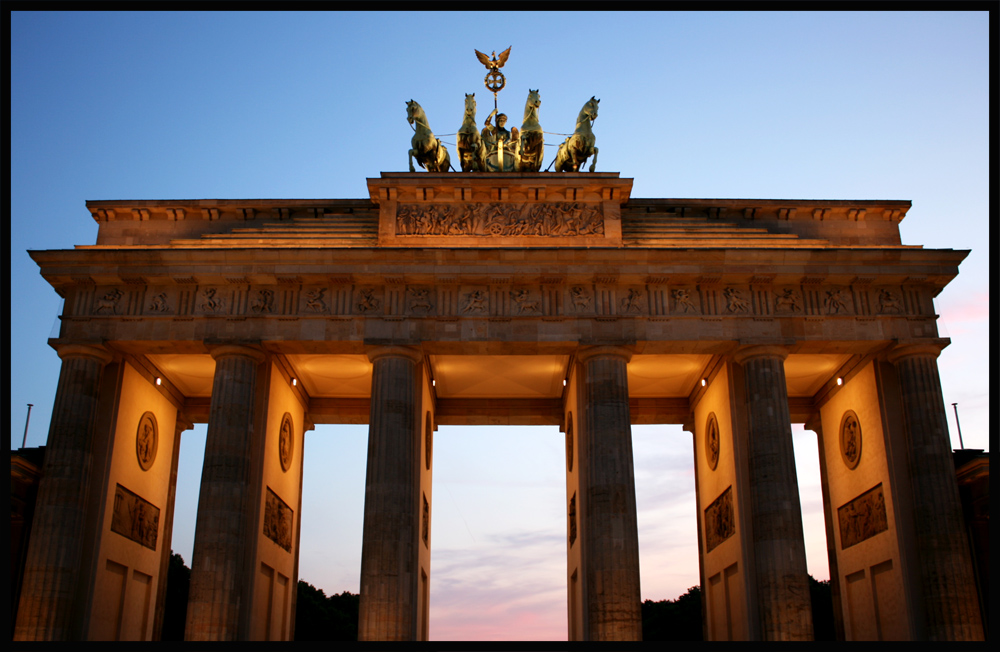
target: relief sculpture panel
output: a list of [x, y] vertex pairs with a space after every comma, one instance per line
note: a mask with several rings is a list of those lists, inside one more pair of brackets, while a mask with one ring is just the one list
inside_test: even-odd
[[602, 206], [576, 202], [550, 203], [506, 203], [494, 202], [462, 205], [444, 204], [401, 204], [398, 208], [396, 219], [396, 234], [400, 236], [534, 236], [547, 237], [570, 236], [598, 236], [604, 234], [604, 219]]
[[722, 494], [705, 509], [705, 531], [707, 552], [711, 552], [716, 547], [735, 533], [735, 522], [733, 508], [731, 487], [728, 487]]
[[116, 490], [112, 515], [111, 530], [152, 550], [156, 550], [160, 509], [136, 494], [118, 484]]
[[290, 507], [280, 498], [275, 494], [271, 488], [267, 486], [264, 520], [264, 535], [286, 551], [291, 552], [292, 540], [292, 525], [293, 513]]
[[846, 549], [878, 534], [888, 529], [887, 516], [882, 484], [881, 483], [837, 509], [841, 543], [841, 549]]

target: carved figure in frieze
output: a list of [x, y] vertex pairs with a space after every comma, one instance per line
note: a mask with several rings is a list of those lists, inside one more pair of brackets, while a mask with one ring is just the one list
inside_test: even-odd
[[840, 441], [842, 457], [845, 464], [849, 469], [853, 469], [857, 467], [859, 462], [862, 448], [862, 433], [859, 419], [854, 411], [848, 410], [842, 417], [840, 437]]
[[727, 300], [727, 310], [732, 313], [745, 313], [749, 311], [749, 303], [743, 295], [741, 291], [735, 288], [727, 288], [723, 291]]
[[286, 412], [283, 416], [279, 432], [279, 460], [283, 471], [287, 472], [291, 465], [292, 454], [294, 443], [294, 430], [291, 414]]
[[135, 542], [152, 550], [156, 550], [160, 509], [118, 483], [116, 489], [112, 511], [111, 530]]
[[154, 312], [167, 313], [172, 311], [167, 303], [167, 296], [165, 292], [161, 292], [153, 297], [149, 307], [149, 311]]
[[799, 300], [798, 293], [793, 289], [789, 288], [785, 288], [780, 295], [775, 297], [775, 311], [800, 312], [802, 309]]
[[623, 313], [642, 313], [642, 307], [641, 292], [631, 287], [628, 291], [628, 297], [621, 300], [621, 308]]
[[570, 289], [571, 299], [574, 309], [578, 311], [584, 310], [590, 308], [592, 298], [589, 291], [586, 288], [577, 286]]
[[254, 313], [271, 313], [273, 305], [273, 291], [265, 289], [257, 290], [257, 295], [251, 303], [251, 308]]
[[692, 301], [690, 291], [686, 289], [676, 289], [671, 292], [675, 303], [674, 307], [675, 311], [687, 313], [692, 312], [698, 312]]
[[116, 288], [105, 294], [103, 298], [97, 299], [94, 311], [94, 314], [117, 314], [117, 304], [123, 295], [122, 291]]
[[326, 288], [321, 288], [317, 289], [306, 291], [306, 309], [312, 312], [323, 313], [328, 309], [323, 299]]
[[485, 313], [487, 310], [486, 304], [487, 296], [485, 292], [480, 290], [474, 290], [466, 296], [466, 304], [462, 312], [467, 313], [471, 312], [478, 313]]
[[705, 444], [706, 452], [706, 460], [710, 469], [715, 470], [718, 466], [720, 446], [720, 437], [718, 423], [715, 415], [713, 411], [709, 416], [706, 428]]
[[888, 530], [888, 523], [883, 488], [881, 483], [838, 508], [838, 518], [841, 542], [841, 548], [845, 549], [883, 532]]
[[370, 289], [363, 289], [359, 291], [359, 299], [356, 305], [358, 311], [362, 313], [377, 311], [381, 305], [381, 301], [374, 296], [374, 291]]
[[890, 290], [886, 288], [879, 289], [879, 313], [890, 313], [899, 314], [903, 312], [903, 306], [901, 300]]
[[215, 288], [208, 288], [203, 291], [202, 301], [200, 305], [202, 310], [206, 312], [217, 312], [221, 310], [223, 306], [223, 299], [217, 296], [217, 292]]
[[848, 312], [846, 302], [847, 301], [846, 292], [842, 289], [826, 290], [826, 297], [824, 301], [828, 314], [838, 314], [842, 312]]
[[518, 314], [522, 314], [526, 312], [540, 313], [541, 310], [537, 301], [533, 302], [529, 301], [529, 291], [525, 289], [522, 289], [511, 292], [511, 296], [514, 300], [518, 307]]
[[410, 295], [410, 310], [426, 313], [430, 311], [433, 307], [429, 298], [429, 289], [419, 289], [411, 288], [407, 290]]

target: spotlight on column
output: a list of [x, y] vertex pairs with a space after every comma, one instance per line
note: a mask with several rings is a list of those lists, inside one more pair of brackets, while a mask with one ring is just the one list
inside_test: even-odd
[[838, 377], [836, 380], [837, 385], [840, 386], [843, 384], [843, 379], [842, 377]]
[[297, 380], [296, 378], [292, 378], [292, 386], [297, 386]]
[[432, 379], [432, 386], [436, 386], [436, 380]]
[[156, 385], [159, 386], [162, 384], [162, 381], [160, 377], [156, 377], [155, 382]]
[[565, 379], [563, 379], [562, 383], [564, 387], [567, 385], [567, 380]]
[[706, 386], [707, 382], [706, 379], [702, 378], [700, 382], [702, 387]]

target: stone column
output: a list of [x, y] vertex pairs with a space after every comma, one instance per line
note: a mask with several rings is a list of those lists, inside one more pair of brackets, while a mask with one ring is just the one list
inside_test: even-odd
[[804, 641], [813, 639], [811, 607], [801, 515], [783, 363], [788, 353], [783, 347], [755, 345], [738, 349], [733, 359], [743, 370], [746, 400], [749, 504], [751, 528], [751, 547], [755, 565], [755, 578], [751, 580], [756, 589], [760, 635], [764, 641]]
[[113, 358], [103, 347], [75, 344], [56, 346], [62, 363], [46, 446], [45, 456], [26, 562], [14, 636], [14, 640], [42, 640], [65, 641], [81, 638], [77, 616], [83, 561], [80, 554], [84, 546], [86, 510], [93, 454], [92, 449], [103, 367]]
[[406, 347], [381, 347], [368, 352], [373, 367], [361, 568], [359, 628], [358, 638], [362, 641], [415, 640], [417, 623], [419, 492], [418, 464], [419, 460], [421, 421], [418, 417], [420, 404], [420, 385], [417, 370], [423, 356], [418, 350]]
[[240, 638], [240, 611], [251, 598], [245, 566], [247, 550], [253, 536], [250, 502], [257, 497], [252, 491], [251, 456], [254, 440], [264, 435], [255, 431], [257, 377], [258, 367], [265, 357], [261, 350], [239, 345], [222, 345], [211, 348], [210, 353], [216, 360], [197, 516], [185, 633], [185, 640], [210, 641], [231, 641]]
[[582, 366], [582, 424], [580, 442], [582, 512], [581, 522], [583, 577], [586, 583], [587, 641], [639, 641], [642, 637], [640, 581], [633, 460], [626, 367], [632, 352], [624, 347], [597, 346], [581, 350], [576, 357]]
[[945, 409], [936, 362], [941, 346], [937, 343], [910, 343], [896, 346], [889, 354], [889, 360], [896, 367], [900, 390], [912, 493], [917, 557], [917, 584], [920, 588], [921, 616], [918, 620], [922, 638], [945, 641], [983, 640], [983, 629], [959, 498]]

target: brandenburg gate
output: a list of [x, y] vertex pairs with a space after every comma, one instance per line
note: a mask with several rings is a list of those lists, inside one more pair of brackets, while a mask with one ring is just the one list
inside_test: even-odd
[[291, 640], [294, 634], [305, 432], [318, 424], [369, 424], [360, 591], [359, 640], [428, 640], [431, 579], [433, 436], [439, 424], [558, 425], [565, 435], [568, 640], [641, 640], [640, 581], [631, 424], [681, 424], [693, 435], [704, 634], [707, 640], [811, 640], [813, 626], [790, 424], [801, 423], [817, 434], [835, 623], [846, 640], [982, 640], [983, 630], [959, 499], [936, 360], [948, 340], [938, 336], [933, 300], [955, 275], [967, 252], [902, 245], [898, 227], [911, 202], [631, 198], [632, 179], [595, 171], [598, 149], [591, 129], [601, 100], [591, 97], [545, 172], [539, 90], [529, 90], [520, 132], [496, 108], [509, 49], [491, 57], [477, 51], [495, 107], [479, 131], [474, 94], [466, 94], [464, 122], [456, 134], [459, 174], [417, 101], [405, 102], [412, 129], [409, 171], [367, 179], [368, 199], [91, 201], [86, 205], [99, 227], [96, 245], [29, 253], [64, 302], [59, 337], [49, 340], [62, 361], [16, 616], [16, 640], [158, 640], [161, 632], [181, 432], [208, 422], [184, 638], [201, 641]]
[[188, 640], [287, 640], [293, 636], [300, 525], [304, 433], [316, 424], [369, 423], [369, 438], [361, 572], [361, 640], [426, 640], [431, 580], [433, 433], [440, 424], [557, 424], [565, 434], [567, 599], [569, 640], [635, 640], [641, 637], [639, 565], [630, 424], [681, 424], [692, 433], [705, 635], [710, 640], [809, 640], [813, 632], [790, 425], [799, 422], [817, 434], [836, 620], [846, 639], [963, 640], [983, 637], [958, 498], [936, 360], [948, 340], [938, 336], [933, 299], [955, 275], [967, 252], [901, 245], [898, 226], [911, 204], [906, 201], [842, 201], [631, 198], [631, 181], [612, 172], [386, 173], [368, 180], [369, 198], [345, 200], [90, 201], [86, 206], [100, 227], [96, 243], [62, 251], [31, 251], [42, 275], [65, 300], [59, 337], [50, 340], [62, 362], [14, 635], [21, 640], [149, 640], [158, 638], [169, 554], [180, 436], [195, 423], [208, 423], [186, 626]]

